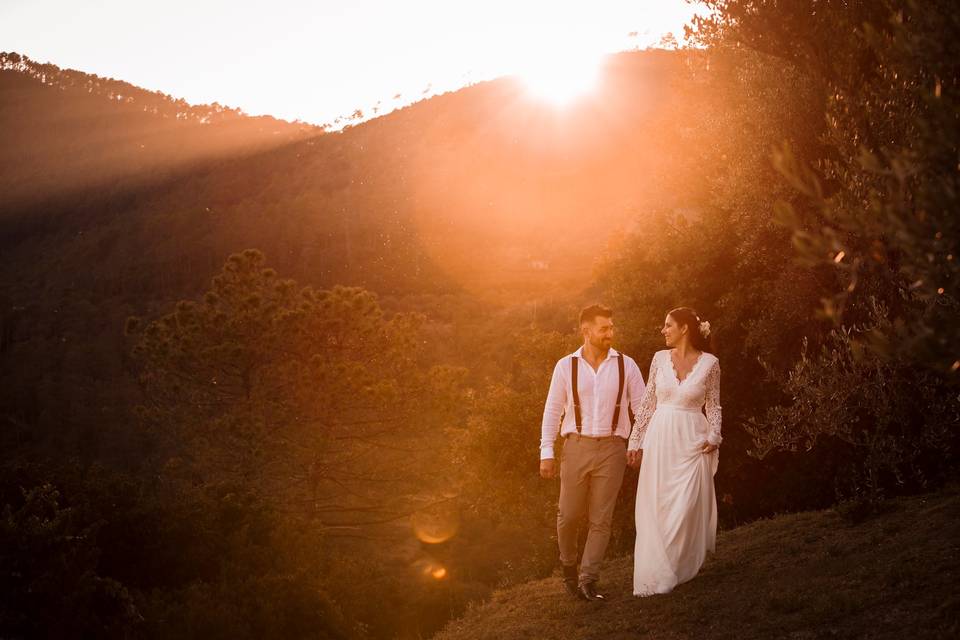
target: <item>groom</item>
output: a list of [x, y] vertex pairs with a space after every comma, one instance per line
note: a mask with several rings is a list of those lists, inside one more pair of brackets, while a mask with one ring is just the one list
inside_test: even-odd
[[[614, 330], [611, 309], [601, 305], [592, 305], [581, 310], [579, 322], [584, 344], [576, 352], [560, 359], [555, 366], [544, 410], [541, 431], [540, 476], [546, 478], [554, 478], [558, 471], [553, 452], [558, 430], [564, 439], [557, 524], [559, 550], [565, 585], [570, 595], [587, 600], [603, 600], [595, 586], [610, 536], [613, 511], [627, 462], [626, 445], [632, 426], [632, 412], [639, 409], [644, 390], [642, 374], [633, 359], [611, 348]], [[586, 512], [589, 527], [579, 571], [577, 565], [578, 522]]]

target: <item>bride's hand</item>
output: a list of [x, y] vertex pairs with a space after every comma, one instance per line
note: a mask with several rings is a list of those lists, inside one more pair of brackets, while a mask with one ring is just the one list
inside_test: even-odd
[[703, 454], [709, 454], [717, 450], [719, 446], [706, 443], [703, 448], [702, 451]]

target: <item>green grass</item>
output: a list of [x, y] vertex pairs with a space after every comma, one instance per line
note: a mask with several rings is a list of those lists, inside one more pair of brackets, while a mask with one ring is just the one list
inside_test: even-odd
[[756, 522], [720, 534], [716, 552], [697, 577], [666, 595], [638, 598], [631, 596], [632, 557], [608, 560], [601, 586], [610, 599], [604, 603], [575, 602], [563, 590], [559, 575], [500, 591], [447, 626], [434, 640], [568, 640], [646, 638], [666, 639], [745, 638], [960, 638], [960, 487], [951, 487], [938, 493], [890, 501], [885, 512], [853, 525], [836, 510], [787, 515]]

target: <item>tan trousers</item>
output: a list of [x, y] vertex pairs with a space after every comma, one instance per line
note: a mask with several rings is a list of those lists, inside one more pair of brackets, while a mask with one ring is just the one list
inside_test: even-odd
[[614, 508], [626, 466], [626, 441], [618, 437], [596, 439], [583, 437], [573, 434], [566, 438], [563, 450], [560, 471], [561, 482], [557, 524], [560, 561], [565, 566], [575, 566], [577, 559], [577, 530], [579, 521], [586, 511], [588, 523], [588, 533], [579, 572], [580, 582], [594, 582], [598, 579], [605, 551], [609, 541]]

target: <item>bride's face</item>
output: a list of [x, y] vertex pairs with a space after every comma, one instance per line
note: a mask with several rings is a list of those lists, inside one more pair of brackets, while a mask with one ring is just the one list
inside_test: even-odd
[[685, 327], [682, 327], [668, 314], [665, 319], [661, 333], [665, 340], [666, 346], [672, 348], [679, 345], [685, 333]]

